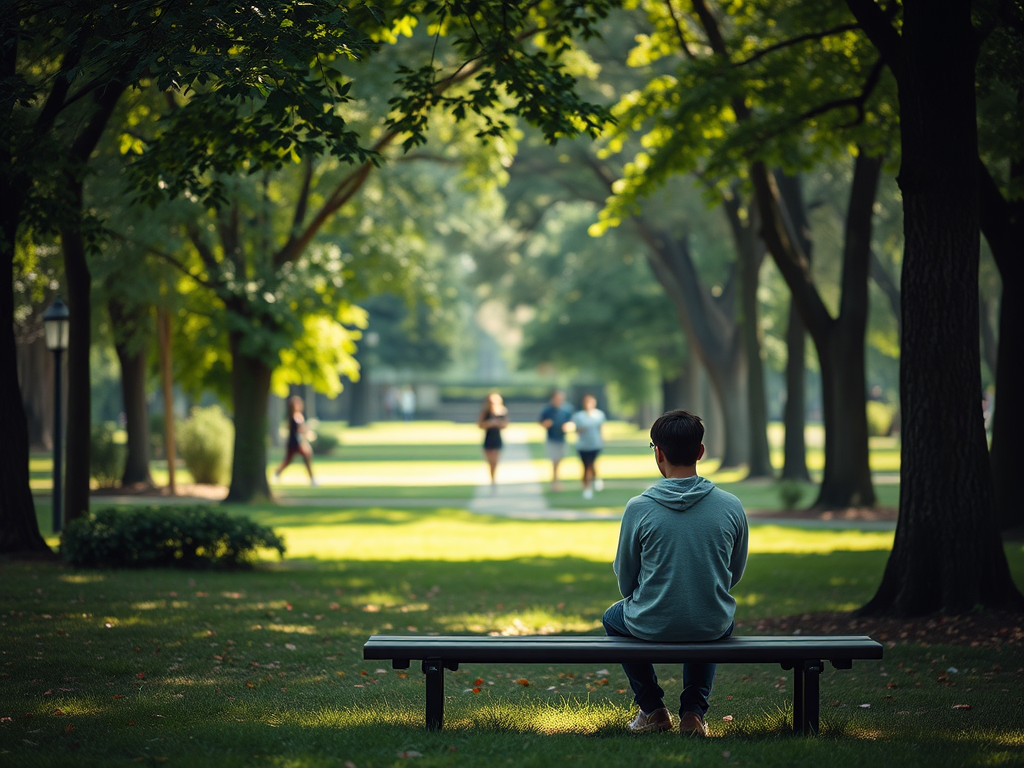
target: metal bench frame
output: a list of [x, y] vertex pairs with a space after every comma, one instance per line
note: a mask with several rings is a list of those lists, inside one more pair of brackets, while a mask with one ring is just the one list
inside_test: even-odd
[[624, 662], [648, 662], [656, 664], [679, 664], [687, 662], [740, 663], [779, 663], [784, 670], [793, 670], [793, 729], [796, 734], [817, 735], [819, 727], [819, 678], [826, 660], [836, 669], [850, 669], [854, 660], [882, 659], [883, 646], [867, 636], [734, 636], [720, 641], [697, 643], [660, 643], [620, 637], [554, 635], [509, 637], [479, 636], [375, 636], [364, 643], [363, 658], [369, 660], [391, 660], [394, 669], [408, 669], [412, 660], [421, 660], [426, 684], [426, 728], [439, 731], [444, 725], [444, 670], [458, 670], [460, 663], [511, 663], [620, 664]]

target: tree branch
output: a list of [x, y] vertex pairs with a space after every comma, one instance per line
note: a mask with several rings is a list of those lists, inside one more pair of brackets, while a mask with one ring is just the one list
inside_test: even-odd
[[890, 11], [883, 10], [874, 0], [846, 0], [847, 6], [858, 22], [860, 27], [879, 51], [883, 59], [899, 81], [902, 74], [902, 62], [903, 46], [901, 36], [890, 21], [896, 12], [896, 3]]
[[748, 58], [734, 63], [733, 67], [742, 67], [755, 62], [773, 52], [805, 42], [812, 40], [819, 40], [840, 33], [854, 30], [859, 28], [859, 24], [853, 23], [848, 23], [825, 30], [803, 34], [774, 44], [759, 51]]

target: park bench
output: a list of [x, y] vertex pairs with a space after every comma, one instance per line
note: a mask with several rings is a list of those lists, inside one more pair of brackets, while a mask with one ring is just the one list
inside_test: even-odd
[[882, 645], [867, 636], [736, 636], [713, 642], [685, 643], [661, 643], [621, 637], [556, 635], [507, 637], [491, 636], [373, 636], [364, 644], [363, 658], [369, 660], [391, 660], [394, 669], [408, 669], [412, 660], [421, 660], [426, 684], [426, 727], [432, 730], [442, 729], [444, 710], [444, 670], [457, 670], [460, 663], [493, 663], [606, 664], [629, 662], [648, 662], [658, 664], [677, 664], [685, 662], [742, 663], [780, 663], [783, 669], [793, 669], [793, 727], [795, 733], [815, 735], [819, 724], [819, 678], [826, 660], [837, 669], [850, 669], [854, 659], [882, 659]]

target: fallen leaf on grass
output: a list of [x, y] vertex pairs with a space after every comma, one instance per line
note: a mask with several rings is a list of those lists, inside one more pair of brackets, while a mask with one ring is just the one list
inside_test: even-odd
[[956, 709], [971, 709], [973, 705], [965, 704], [956, 704], [951, 708]]
[[733, 721], [734, 717], [731, 715], [726, 715], [722, 717], [723, 722], [724, 721], [729, 722]]
[[417, 758], [422, 757], [422, 754], [416, 751], [410, 750], [407, 751], [399, 752], [398, 755], [399, 758]]
[[516, 680], [516, 683], [522, 686], [527, 687], [531, 684], [530, 683], [527, 679], [523, 678], [521, 678]]

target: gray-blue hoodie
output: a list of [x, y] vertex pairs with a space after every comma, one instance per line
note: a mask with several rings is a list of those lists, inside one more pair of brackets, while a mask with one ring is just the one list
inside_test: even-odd
[[627, 503], [623, 516], [614, 568], [620, 591], [625, 599], [624, 618], [631, 633], [638, 638], [668, 642], [708, 641], [721, 638], [733, 622], [735, 601], [728, 591], [739, 582], [746, 564], [748, 537], [747, 519], [740, 501], [705, 478], [695, 477], [664, 479]]

